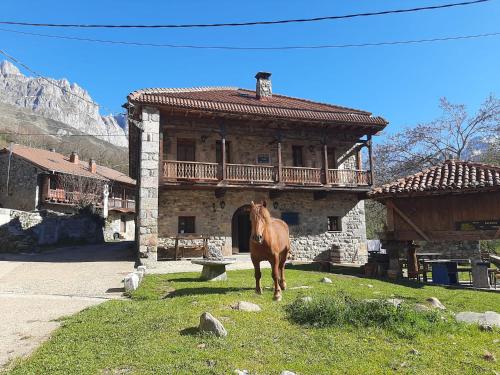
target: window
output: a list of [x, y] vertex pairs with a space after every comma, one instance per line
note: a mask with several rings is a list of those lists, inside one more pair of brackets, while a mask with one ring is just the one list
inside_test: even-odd
[[303, 167], [303, 147], [301, 146], [292, 145], [292, 150], [293, 166], [296, 167]]
[[180, 161], [196, 161], [195, 158], [195, 140], [191, 139], [178, 139], [177, 142], [177, 160]]
[[[222, 141], [217, 139], [216, 144], [216, 163], [221, 164], [222, 164]], [[231, 156], [230, 148], [231, 150], [230, 143], [230, 142], [226, 140], [225, 142], [226, 156], [226, 163], [231, 163]]]
[[328, 216], [328, 231], [341, 231], [341, 218], [337, 216]]
[[195, 217], [193, 216], [179, 216], [178, 227], [178, 233], [195, 233]]
[[299, 225], [299, 214], [296, 212], [283, 212], [281, 216], [282, 220], [286, 222], [287, 224], [291, 226], [294, 225]]

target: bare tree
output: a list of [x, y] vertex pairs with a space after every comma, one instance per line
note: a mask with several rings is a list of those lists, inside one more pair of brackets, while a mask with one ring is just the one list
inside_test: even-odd
[[110, 189], [109, 181], [97, 178], [90, 178], [77, 175], [64, 174], [59, 176], [59, 181], [60, 185], [64, 190], [66, 194], [66, 199], [72, 204], [80, 209], [87, 208], [94, 208], [102, 206], [105, 189]]
[[[443, 115], [430, 123], [419, 124], [388, 137], [385, 142], [375, 148], [374, 153], [376, 160], [376, 175], [379, 182], [383, 183], [405, 175], [411, 174], [450, 158], [467, 160], [480, 159], [477, 152], [478, 144], [487, 144], [492, 142], [498, 145], [500, 125], [500, 101], [491, 94], [483, 103], [476, 114], [468, 115], [465, 104], [452, 104], [445, 98], [440, 99], [440, 106]], [[499, 146], [493, 146], [490, 150], [494, 151]]]
[[[375, 169], [375, 183], [379, 185], [417, 172], [450, 158], [466, 160], [474, 160], [491, 163], [500, 163], [500, 100], [490, 95], [483, 103], [476, 114], [468, 115], [465, 105], [451, 103], [445, 98], [440, 99], [440, 107], [443, 113], [439, 118], [431, 122], [404, 129], [400, 132], [386, 138], [382, 144], [376, 145], [374, 149]], [[375, 201], [367, 200], [366, 205], [367, 233], [368, 238], [376, 238], [378, 233], [383, 230], [385, 223], [385, 207]]]

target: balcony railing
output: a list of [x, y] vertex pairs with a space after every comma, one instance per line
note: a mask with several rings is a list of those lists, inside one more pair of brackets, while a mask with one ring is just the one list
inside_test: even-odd
[[163, 175], [166, 179], [181, 180], [218, 180], [218, 163], [193, 162], [185, 161], [165, 161], [163, 164]]
[[295, 184], [322, 184], [321, 177], [321, 169], [317, 168], [295, 167], [282, 167], [282, 180], [284, 183]]
[[271, 166], [256, 165], [236, 164], [226, 164], [226, 180], [231, 181], [239, 182], [260, 183], [271, 183], [276, 181], [275, 171], [275, 167]]
[[116, 208], [131, 209], [135, 209], [135, 200], [129, 199], [125, 199], [113, 197], [109, 197], [108, 202], [108, 207], [111, 209]]
[[332, 184], [342, 186], [366, 186], [371, 185], [370, 177], [370, 173], [366, 171], [359, 170], [337, 169], [329, 169], [328, 172], [329, 182]]
[[329, 169], [326, 174], [324, 170], [320, 168], [296, 167], [283, 166], [280, 173], [280, 168], [276, 166], [241, 164], [225, 164], [225, 173], [223, 174], [223, 165], [215, 163], [196, 162], [165, 160], [162, 164], [163, 177], [165, 182], [181, 182], [186, 181], [208, 183], [216, 183], [223, 180], [223, 175], [225, 175], [224, 181], [237, 184], [276, 184], [281, 183], [287, 185], [320, 186], [344, 186], [348, 187], [365, 186], [371, 185], [370, 176], [369, 171], [344, 169]]
[[84, 200], [90, 202], [97, 202], [97, 204], [102, 204], [102, 197], [99, 197], [94, 194], [85, 194], [85, 197], [82, 197], [82, 193], [75, 191], [67, 191], [63, 189], [48, 189], [48, 191], [44, 194], [43, 199], [47, 201], [62, 203], [73, 204], [80, 201]]

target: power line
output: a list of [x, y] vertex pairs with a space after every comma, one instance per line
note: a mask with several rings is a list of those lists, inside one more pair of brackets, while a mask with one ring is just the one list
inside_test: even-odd
[[[71, 95], [87, 103], [97, 107], [100, 107], [107, 110], [111, 113], [114, 112], [109, 109], [83, 97], [68, 90], [64, 87], [58, 85], [51, 80], [43, 76], [16, 58], [4, 51], [4, 50], [0, 49], [0, 54], [4, 56], [11, 61], [21, 66], [25, 69], [33, 74], [37, 77], [58, 88], [63, 92]], [[14, 31], [12, 30], [2, 30], [5, 31]]]
[[192, 49], [235, 50], [240, 51], [253, 50], [269, 51], [278, 50], [293, 50], [316, 49], [329, 49], [350, 48], [367, 47], [384, 46], [426, 43], [457, 40], [473, 39], [496, 36], [500, 35], [500, 32], [496, 32], [468, 35], [464, 35], [407, 40], [403, 40], [376, 42], [368, 42], [356, 44], [354, 43], [326, 45], [307, 45], [285, 46], [265, 47], [261, 46], [247, 47], [233, 46], [209, 45], [205, 46], [201, 45], [184, 45], [140, 42], [100, 39], [85, 38], [50, 34], [43, 34], [6, 29], [0, 28], [0, 32], [6, 32], [32, 36], [68, 40], [109, 44], [162, 48]]
[[221, 23], [199, 24], [168, 24], [146, 25], [131, 25], [101, 24], [66, 24], [44, 23], [36, 23], [9, 21], [0, 21], [0, 24], [23, 26], [44, 27], [85, 28], [156, 28], [197, 28], [220, 27], [236, 27], [247, 26], [270, 25], [293, 23], [299, 23], [325, 21], [363, 17], [375, 16], [433, 10], [472, 5], [491, 1], [489, 0], [476, 0], [432, 6], [380, 11], [376, 12], [370, 12], [331, 16], [309, 18], [280, 20], [262, 21], [255, 21], [235, 23]]
[[4, 132], [0, 132], [0, 135], [24, 136], [45, 136], [66, 137], [85, 137], [89, 136], [98, 137], [128, 137], [128, 135], [124, 134], [92, 134], [88, 133], [86, 134], [69, 134], [47, 133], [22, 133]]

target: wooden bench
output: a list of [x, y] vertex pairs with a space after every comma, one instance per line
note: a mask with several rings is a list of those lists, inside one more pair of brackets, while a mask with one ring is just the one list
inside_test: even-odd
[[175, 239], [175, 260], [179, 260], [179, 250], [181, 250], [181, 258], [184, 257], [185, 251], [187, 247], [185, 246], [179, 247], [179, 241], [191, 241], [202, 240], [202, 245], [194, 245], [190, 248], [194, 250], [200, 251], [202, 252], [201, 256], [206, 256], [208, 249], [208, 236], [203, 235], [189, 234], [178, 234]]

